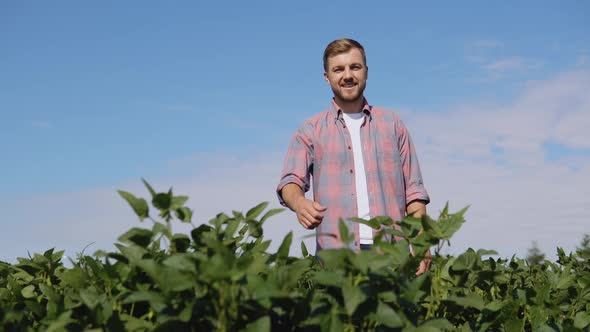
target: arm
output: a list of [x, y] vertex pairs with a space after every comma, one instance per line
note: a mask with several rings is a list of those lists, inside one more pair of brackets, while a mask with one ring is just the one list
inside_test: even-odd
[[277, 188], [277, 194], [280, 203], [294, 211], [300, 224], [307, 229], [312, 229], [318, 226], [321, 222], [323, 218], [323, 212], [327, 209], [318, 203], [305, 198], [304, 193], [309, 190], [310, 184], [310, 171], [313, 165], [314, 156], [313, 151], [313, 144], [311, 138], [312, 126], [308, 123], [301, 126], [292, 138], [285, 160], [280, 183]]
[[[401, 163], [404, 179], [406, 196], [407, 208], [413, 208], [419, 206], [417, 205], [412, 206], [413, 202], [420, 201], [425, 205], [428, 204], [430, 200], [429, 196], [424, 186], [421, 172], [416, 151], [409, 132], [401, 120], [398, 118], [396, 122], [396, 132], [398, 147], [400, 154]], [[413, 210], [411, 211], [407, 211], [410, 215]], [[425, 206], [423, 212], [425, 215]]]
[[426, 215], [426, 205], [423, 201], [417, 200], [415, 200], [408, 205], [406, 209], [407, 215], [412, 215], [417, 218], [421, 218], [422, 216]]
[[281, 192], [283, 199], [287, 206], [296, 213], [299, 222], [305, 229], [314, 229], [320, 224], [323, 219], [323, 213], [327, 208], [316, 202], [306, 199], [300, 187], [293, 183], [289, 183], [282, 188]]

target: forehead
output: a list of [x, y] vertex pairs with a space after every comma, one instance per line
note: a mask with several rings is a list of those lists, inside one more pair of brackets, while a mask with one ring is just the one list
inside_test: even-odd
[[364, 60], [362, 54], [360, 50], [356, 48], [353, 48], [346, 52], [337, 54], [327, 58], [328, 69], [337, 66], [345, 66], [353, 64], [358, 64], [356, 63], [364, 64]]

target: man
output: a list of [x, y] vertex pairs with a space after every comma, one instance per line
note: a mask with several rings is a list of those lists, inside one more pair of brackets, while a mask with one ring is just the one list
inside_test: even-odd
[[[407, 213], [419, 217], [425, 214], [429, 197], [424, 187], [416, 153], [408, 131], [396, 114], [368, 104], [364, 96], [364, 91], [368, 75], [365, 52], [362, 44], [350, 39], [341, 39], [331, 42], [326, 48], [323, 58], [325, 79], [332, 89], [334, 96], [328, 109], [305, 121], [294, 134], [289, 147], [277, 192], [280, 203], [294, 211], [300, 224], [307, 229], [316, 229], [316, 250], [346, 246], [339, 240], [338, 219], [343, 218], [356, 239], [348, 246], [356, 251], [370, 247], [376, 231], [365, 225], [347, 220], [352, 217], [369, 218], [377, 216], [388, 216], [395, 220], [401, 220]], [[303, 194], [310, 189], [310, 177], [313, 178], [314, 200], [308, 200]], [[421, 262], [417, 275], [426, 272], [429, 267], [429, 258]]]

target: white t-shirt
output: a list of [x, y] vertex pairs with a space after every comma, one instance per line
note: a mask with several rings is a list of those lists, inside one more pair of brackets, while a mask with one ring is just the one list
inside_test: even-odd
[[[352, 144], [352, 149], [354, 158], [355, 176], [356, 192], [358, 211], [358, 218], [370, 219], [369, 201], [367, 187], [363, 156], [363, 151], [361, 143], [360, 128], [364, 121], [364, 115], [363, 111], [358, 113], [343, 113], [343, 117], [350, 133]], [[360, 240], [361, 244], [373, 244], [373, 239], [372, 228], [363, 224], [359, 224]]]

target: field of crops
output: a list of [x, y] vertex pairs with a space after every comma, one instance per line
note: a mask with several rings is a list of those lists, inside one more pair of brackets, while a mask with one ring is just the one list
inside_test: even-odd
[[[567, 254], [558, 248], [558, 261], [530, 265], [523, 259], [514, 257], [510, 260], [494, 258], [494, 251], [471, 250], [454, 257], [434, 255], [430, 272], [416, 277], [415, 272], [422, 257], [410, 254], [410, 245], [419, 253], [449, 240], [464, 221], [464, 210], [451, 214], [446, 207], [437, 220], [408, 218], [397, 222], [397, 230], [388, 227], [379, 234], [389, 233], [404, 239], [393, 244], [376, 239], [375, 249], [356, 254], [347, 249], [323, 250], [318, 257], [310, 255], [302, 242], [301, 253], [290, 253], [292, 234], [286, 235], [276, 252], [268, 252], [270, 240], [264, 238], [262, 225], [281, 209], [266, 210], [267, 204], [261, 204], [244, 213], [219, 214], [208, 223], [194, 228], [189, 235], [172, 233], [173, 222], [191, 222], [192, 211], [185, 206], [189, 197], [173, 195], [172, 191], [157, 193], [146, 183], [151, 195], [151, 209], [145, 200], [123, 191], [119, 192], [147, 228], [133, 228], [121, 236], [114, 252], [97, 252], [93, 255], [81, 254], [66, 267], [62, 261], [62, 252], [51, 249], [28, 258], [19, 258], [17, 264], [0, 263], [0, 331], [11, 331], [272, 331], [587, 331], [590, 327], [590, 254], [587, 249]], [[375, 228], [393, 225], [392, 219], [380, 217], [364, 222]], [[342, 222], [339, 236], [345, 240], [352, 238]]]

